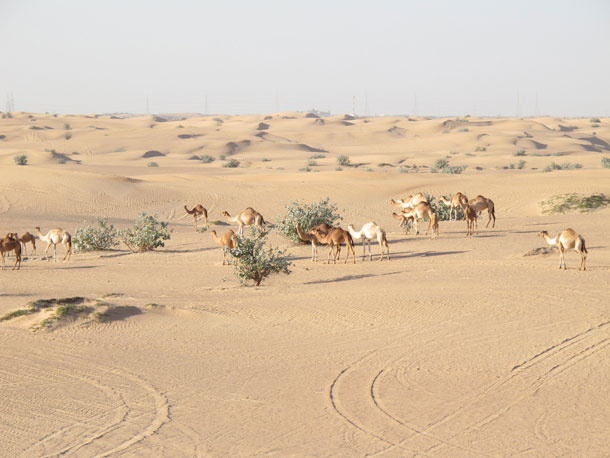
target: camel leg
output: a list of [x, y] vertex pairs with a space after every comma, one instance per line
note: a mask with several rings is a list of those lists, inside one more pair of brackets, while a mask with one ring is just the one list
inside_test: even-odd
[[587, 255], [583, 252], [582, 251], [580, 252], [581, 258], [581, 268], [583, 271], [586, 270], [586, 266], [585, 263]]
[[429, 235], [428, 234], [432, 225], [432, 219], [431, 217], [427, 218], [429, 219], [429, 224], [427, 229], [425, 233], [425, 235]]
[[559, 250], [560, 258], [560, 262], [559, 269], [563, 268], [561, 267], [563, 266], [565, 270], [567, 270], [567, 266], [565, 266], [565, 262], [563, 250], [563, 247], [561, 243], [560, 242], [558, 246]]
[[[339, 242], [336, 246], [336, 255], [334, 258], [334, 264], [336, 264], [336, 262], [340, 257], [341, 245]], [[347, 261], [347, 257], [349, 254], [349, 252], [347, 252], [346, 257], [346, 263]]]
[[369, 261], [372, 261], [372, 256], [371, 243], [371, 239], [367, 239], [367, 242], [369, 254]]
[[413, 221], [413, 225], [415, 229], [416, 233], [416, 235], [419, 235], [419, 227], [418, 218], [414, 218]]
[[51, 243], [47, 242], [47, 246], [45, 250], [45, 258], [48, 260], [50, 260], [48, 255], [48, 251], [51, 245]]
[[332, 244], [333, 243], [329, 243], [329, 250], [327, 260], [327, 264], [331, 264], [330, 263], [331, 252], [332, 252], [334, 256], [334, 248]]
[[54, 252], [54, 258], [53, 262], [56, 262], [56, 245], [58, 244], [53, 244]]
[[379, 261], [382, 261], [384, 256], [384, 249], [383, 247], [382, 240], [378, 239], [378, 241], [380, 248], [380, 256]]
[[[351, 249], [353, 261], [354, 265], [356, 263], [355, 258], [355, 253], [353, 245], [350, 243], [347, 244], [346, 252], [347, 250], [346, 257], [346, 262], [347, 264], [347, 259], [349, 255], [349, 252]], [[369, 244], [369, 248], [370, 250], [370, 246]]]
[[0, 254], [2, 263], [1, 270], [4, 271], [5, 267], [4, 251], [0, 251]]

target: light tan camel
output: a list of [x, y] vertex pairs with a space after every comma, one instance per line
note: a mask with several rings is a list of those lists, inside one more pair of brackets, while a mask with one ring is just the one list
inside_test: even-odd
[[347, 263], [350, 250], [353, 258], [353, 262], [356, 263], [355, 258], [355, 254], [353, 246], [353, 240], [349, 232], [339, 228], [333, 228], [327, 233], [315, 228], [311, 231], [316, 237], [318, 242], [322, 244], [328, 244], [330, 248], [329, 250], [327, 263], [330, 263], [330, 257], [332, 252], [336, 249], [336, 253], [333, 258], [335, 265], [339, 255], [340, 257], [341, 244], [345, 243], [347, 246], [347, 253], [345, 263]]
[[406, 217], [402, 214], [398, 214], [394, 212], [393, 211], [392, 216], [400, 221], [399, 224], [400, 229], [402, 230], [404, 234], [409, 234], [410, 230], [411, 225], [412, 226], [415, 219], [413, 216]]
[[262, 215], [252, 208], [248, 206], [244, 211], [233, 217], [226, 211], [222, 211], [222, 215], [226, 217], [229, 222], [236, 222], [239, 226], [238, 231], [238, 235], [243, 235], [243, 227], [255, 225], [262, 229], [265, 224], [266, 224]]
[[450, 200], [446, 198], [448, 197], [442, 196], [439, 200], [446, 205], [450, 207], [450, 216], [449, 220], [452, 221], [452, 213], [456, 222], [457, 220], [458, 207], [464, 211], [468, 205], [468, 199], [466, 195], [460, 192], [455, 193]]
[[431, 237], [433, 240], [437, 239], [439, 231], [438, 217], [436, 213], [432, 213], [431, 219], [432, 233], [432, 237]]
[[207, 209], [202, 206], [201, 204], [197, 204], [196, 206], [191, 209], [193, 210], [189, 210], [185, 204], [184, 208], [188, 214], [192, 214], [194, 218], [195, 229], [197, 229], [197, 223], [199, 218], [202, 217], [206, 220], [205, 221], [206, 225], [208, 225], [208, 214]]
[[427, 236], [432, 224], [432, 216], [434, 213], [430, 205], [426, 202], [421, 202], [411, 209], [407, 209], [403, 210], [402, 214], [407, 218], [412, 217], [414, 218], [414, 226], [416, 231], [416, 235], [419, 235], [419, 224], [418, 220], [427, 217], [429, 221], [428, 227], [425, 233]]
[[215, 230], [212, 230], [210, 233], [216, 242], [222, 247], [223, 255], [223, 265], [227, 264], [226, 257], [226, 252], [225, 248], [229, 248], [232, 249], [236, 247], [236, 239], [234, 231], [230, 230], [226, 232], [219, 238]]
[[296, 228], [297, 233], [300, 239], [305, 242], [310, 241], [312, 246], [312, 257], [311, 261], [313, 262], [317, 261], [318, 257], [317, 245], [319, 243], [316, 237], [313, 233], [313, 229], [318, 229], [323, 232], [328, 233], [333, 227], [325, 223], [320, 224], [314, 227], [309, 231], [303, 233], [301, 228], [300, 223], [297, 223]]
[[487, 209], [489, 218], [486, 227], [487, 228], [493, 217], [493, 223], [492, 227], [495, 227], [495, 223], [496, 219], [495, 214], [495, 209], [494, 202], [490, 199], [488, 199], [480, 195], [475, 198], [469, 200], [468, 205], [474, 207], [475, 211], [479, 214], [484, 210]]
[[573, 229], [569, 228], [559, 233], [555, 238], [550, 238], [548, 232], [546, 231], [539, 232], [538, 236], [542, 236], [549, 245], [556, 246], [558, 247], [560, 255], [560, 261], [559, 270], [563, 265], [564, 270], [567, 270], [564, 257], [564, 249], [574, 249], [581, 257], [581, 264], [579, 270], [586, 270], [586, 266], [585, 263], [588, 251], [585, 245], [585, 241], [582, 236], [577, 234]]
[[14, 234], [10, 233], [5, 236], [0, 242], [1, 270], [4, 270], [5, 266], [4, 252], [14, 251], [16, 260], [15, 259], [15, 264], [12, 270], [15, 270], [15, 268], [20, 269], [21, 261], [21, 244], [17, 238], [13, 237]]
[[355, 231], [353, 225], [349, 225], [348, 228], [349, 233], [355, 241], [362, 238], [363, 256], [363, 261], [365, 258], [365, 244], [368, 244], [369, 252], [369, 258], [372, 262], [371, 244], [371, 240], [376, 239], [379, 244], [381, 252], [379, 261], [382, 261], [384, 254], [384, 246], [387, 253], [388, 260], [390, 260], [389, 248], [386, 235], [386, 232], [373, 221], [372, 221], [362, 226], [361, 231]]
[[36, 246], [35, 242], [36, 238], [35, 236], [28, 232], [24, 232], [20, 237], [18, 237], [19, 241], [21, 242], [24, 254], [28, 255], [27, 254], [27, 248], [26, 244], [31, 242], [34, 252], [35, 255], [36, 253]]
[[467, 205], [464, 211], [464, 216], [467, 223], [467, 236], [472, 236], [475, 230], [478, 235], [477, 213], [473, 206]]
[[425, 196], [421, 193], [417, 193], [416, 195], [409, 196], [405, 198], [396, 200], [390, 198], [390, 204], [398, 208], [403, 209], [409, 209], [414, 207], [420, 203], [424, 202], [428, 202]]
[[45, 235], [41, 234], [40, 227], [36, 227], [35, 229], [39, 239], [47, 243], [47, 246], [45, 250], [45, 256], [49, 261], [48, 254], [48, 250], [51, 245], [53, 245], [54, 251], [54, 263], [56, 260], [56, 246], [61, 243], [66, 249], [66, 253], [62, 261], [64, 261], [70, 258], [72, 249], [71, 236], [68, 232], [60, 228], [56, 228], [51, 230]]

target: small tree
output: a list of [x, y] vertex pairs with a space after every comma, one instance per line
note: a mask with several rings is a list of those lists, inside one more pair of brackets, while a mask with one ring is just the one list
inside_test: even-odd
[[27, 160], [27, 155], [23, 154], [22, 155], [18, 155], [14, 156], [14, 161], [16, 165], [27, 165], [28, 159]]
[[286, 212], [285, 215], [281, 216], [277, 225], [277, 229], [279, 233], [296, 243], [305, 243], [298, 236], [296, 229], [297, 224], [300, 224], [302, 232], [306, 232], [315, 226], [324, 223], [333, 225], [342, 219], [338, 212], [338, 207], [334, 204], [330, 203], [330, 197], [321, 200], [310, 204], [302, 204], [297, 201], [294, 201], [285, 205]]
[[160, 222], [157, 215], [148, 215], [145, 213], [140, 213], [133, 228], [127, 229], [120, 231], [120, 237], [124, 244], [133, 252], [138, 252], [151, 251], [159, 247], [164, 247], [164, 241], [170, 239], [170, 232], [167, 228], [169, 224], [168, 222]]
[[235, 159], [231, 159], [231, 160], [224, 163], [223, 166], [223, 167], [228, 168], [235, 168], [239, 167], [240, 163], [241, 162]]
[[94, 251], [111, 249], [119, 244], [118, 238], [119, 232], [112, 224], [108, 224], [107, 218], [98, 218], [97, 223], [99, 227], [83, 226], [77, 228], [72, 237], [72, 241], [76, 252]]
[[269, 232], [253, 227], [249, 236], [237, 236], [236, 241], [236, 247], [232, 249], [226, 248], [224, 249], [233, 256], [231, 263], [236, 267], [236, 274], [241, 284], [245, 284], [252, 280], [256, 286], [259, 286], [263, 280], [272, 274], [277, 273], [290, 274], [289, 266], [291, 265], [286, 255], [286, 251], [266, 246], [265, 238]]

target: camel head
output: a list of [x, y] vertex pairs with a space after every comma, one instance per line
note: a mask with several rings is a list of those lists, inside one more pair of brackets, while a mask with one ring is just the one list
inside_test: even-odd
[[217, 232], [215, 230], [211, 230], [210, 233], [212, 235], [217, 236]]
[[537, 235], [544, 238], [544, 237], [548, 237], [549, 235], [547, 231], [540, 231]]
[[226, 210], [222, 212], [222, 215], [226, 217], [230, 217], [230, 215]]
[[41, 228], [37, 226], [38, 227], [35, 227], [36, 230], [40, 232]]

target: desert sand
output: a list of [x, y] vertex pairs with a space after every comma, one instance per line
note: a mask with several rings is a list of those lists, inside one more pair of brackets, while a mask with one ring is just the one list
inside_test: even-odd
[[[331, 117], [316, 119], [302, 113], [238, 116], [98, 116], [15, 113], [0, 120], [0, 233], [44, 230], [59, 226], [71, 232], [104, 216], [119, 228], [129, 227], [142, 210], [170, 222], [173, 237], [158, 251], [132, 254], [123, 246], [108, 252], [74, 253], [70, 261], [53, 263], [43, 259], [45, 244], [37, 241], [37, 254], [24, 256], [21, 271], [1, 271], [0, 316], [21, 308], [32, 300], [78, 296], [110, 304], [108, 319], [98, 322], [87, 316], [34, 332], [36, 316], [24, 316], [0, 322], [0, 455], [8, 457], [64, 456], [193, 456], [560, 457], [610, 457], [610, 209], [551, 215], [541, 214], [540, 202], [554, 195], [571, 192], [609, 194], [610, 170], [601, 167], [601, 157], [610, 157], [610, 119], [509, 118]], [[192, 216], [183, 219], [184, 207], [202, 203], [219, 235], [231, 227], [219, 224], [223, 209], [233, 214], [251, 205], [271, 221], [277, 220], [289, 201], [313, 202], [328, 196], [339, 206], [343, 228], [374, 220], [388, 232], [391, 261], [363, 261], [361, 244], [356, 244], [357, 264], [324, 264], [327, 248], [320, 248], [320, 261], [312, 264], [310, 245], [295, 245], [272, 230], [270, 244], [289, 250], [292, 274], [272, 276], [260, 287], [240, 287], [232, 266], [222, 266], [222, 252], [209, 233], [195, 233]], [[487, 213], [480, 215], [478, 236], [466, 237], [466, 222], [441, 222], [439, 238], [401, 234], [388, 200], [422, 191], [437, 197], [461, 191], [471, 197], [482, 194], [496, 202], [496, 227], [484, 229]], [[546, 245], [537, 232], [554, 234], [570, 226], [585, 237], [589, 253], [586, 272], [577, 270], [581, 258], [571, 250], [566, 253], [568, 271], [559, 271], [559, 255], [523, 256], [529, 251]], [[428, 173], [436, 160], [447, 157], [452, 166], [468, 166], [461, 175]], [[551, 161], [583, 164], [581, 169], [542, 172]], [[354, 165], [337, 172], [337, 157], [343, 153]], [[222, 168], [221, 154], [241, 162], [238, 168]], [[26, 153], [29, 164], [18, 167], [12, 157]], [[321, 154], [309, 172], [303, 171], [313, 154]], [[196, 156], [215, 156], [215, 162], [203, 163]], [[525, 159], [523, 169], [503, 169]]]

